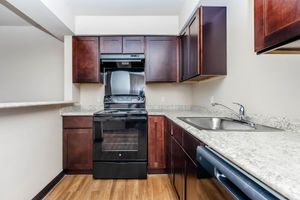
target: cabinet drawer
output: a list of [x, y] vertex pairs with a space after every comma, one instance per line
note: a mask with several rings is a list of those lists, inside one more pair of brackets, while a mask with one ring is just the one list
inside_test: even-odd
[[196, 151], [197, 145], [198, 147], [201, 143], [201, 142], [189, 133], [185, 131], [184, 130], [183, 137], [183, 147], [187, 154], [191, 157], [194, 162], [196, 162]]
[[183, 129], [174, 123], [172, 123], [172, 134], [173, 136], [180, 145], [182, 145], [183, 137]]
[[73, 116], [71, 117], [63, 117], [63, 128], [92, 128], [93, 124], [93, 117], [87, 116], [89, 117], [83, 117], [79, 116], [73, 117]]

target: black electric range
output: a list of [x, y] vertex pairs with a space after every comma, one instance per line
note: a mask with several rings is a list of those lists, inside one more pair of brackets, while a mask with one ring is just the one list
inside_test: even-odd
[[105, 106], [105, 110], [94, 113], [94, 133], [93, 137], [94, 141], [93, 146], [93, 174], [94, 178], [102, 178], [115, 179], [120, 178], [124, 179], [135, 178], [147, 178], [147, 121], [148, 115], [145, 109], [145, 97], [133, 95], [128, 96], [120, 95], [115, 96], [105, 96], [104, 102]]

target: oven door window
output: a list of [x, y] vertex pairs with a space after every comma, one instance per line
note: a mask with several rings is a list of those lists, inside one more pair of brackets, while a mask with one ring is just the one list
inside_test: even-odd
[[113, 160], [147, 160], [147, 117], [137, 118], [119, 118], [113, 117], [112, 119], [95, 122], [94, 137], [94, 160], [110, 161]]
[[136, 122], [134, 121], [128, 121], [122, 120], [124, 121], [109, 121], [105, 123], [104, 122], [102, 137], [103, 137], [102, 148], [102, 152], [109, 152], [113, 151], [122, 152], [134, 151], [138, 151], [139, 141], [139, 130], [136, 126]]

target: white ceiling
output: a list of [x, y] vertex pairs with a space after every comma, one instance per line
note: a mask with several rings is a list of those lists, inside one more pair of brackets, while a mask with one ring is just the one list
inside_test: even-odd
[[0, 26], [30, 26], [30, 24], [17, 15], [1, 4], [0, 5]]
[[69, 7], [72, 13], [77, 16], [81, 15], [92, 16], [123, 16], [150, 15], [179, 15], [181, 9], [185, 1], [189, 0], [64, 0]]

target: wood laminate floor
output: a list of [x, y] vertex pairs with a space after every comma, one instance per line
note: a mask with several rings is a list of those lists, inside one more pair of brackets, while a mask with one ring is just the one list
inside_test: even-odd
[[98, 180], [93, 179], [92, 175], [66, 175], [45, 198], [47, 200], [88, 200], [92, 199], [103, 200], [177, 200], [176, 194], [169, 180], [167, 175], [148, 175], [148, 179], [142, 180]]

